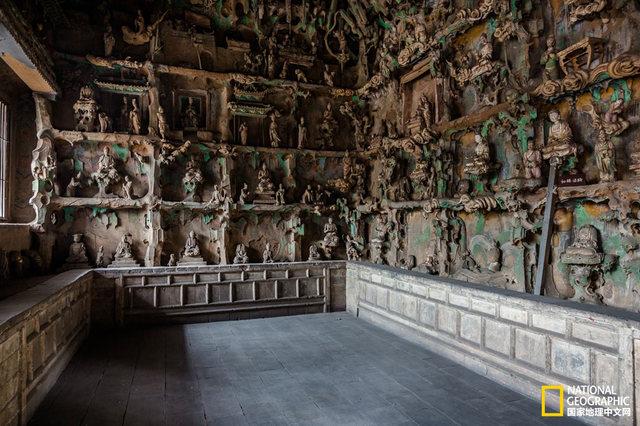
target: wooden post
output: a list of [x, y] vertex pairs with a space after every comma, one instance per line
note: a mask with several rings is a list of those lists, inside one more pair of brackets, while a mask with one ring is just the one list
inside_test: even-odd
[[537, 265], [536, 275], [534, 289], [534, 294], [541, 295], [547, 271], [550, 246], [553, 228], [553, 215], [555, 210], [556, 194], [556, 185], [555, 181], [557, 172], [558, 162], [552, 160], [550, 166], [547, 188], [547, 193], [545, 209], [543, 220], [543, 224], [539, 255]]

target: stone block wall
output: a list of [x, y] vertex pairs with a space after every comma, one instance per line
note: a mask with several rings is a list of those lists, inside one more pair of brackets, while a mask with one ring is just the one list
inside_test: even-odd
[[42, 285], [37, 286], [0, 302], [0, 424], [5, 425], [25, 424], [51, 388], [89, 330], [90, 312], [90, 288], [92, 273], [85, 271], [69, 271], [53, 278]]
[[100, 328], [109, 326], [115, 311], [116, 323], [149, 322], [218, 321], [325, 312], [345, 310], [346, 304], [345, 294], [346, 262], [342, 261], [318, 262], [268, 263], [237, 265], [216, 265], [186, 268], [169, 267], [96, 270], [93, 291], [92, 323]]
[[[628, 312], [500, 290], [427, 275], [368, 264], [350, 262], [347, 266], [347, 310], [357, 316], [419, 343], [461, 364], [528, 396], [540, 399], [540, 385], [590, 385], [613, 386], [618, 396], [629, 396], [637, 404], [632, 409], [632, 416], [617, 418], [618, 424], [634, 424], [640, 413], [636, 396], [638, 356], [634, 359], [634, 344], [640, 347], [640, 323]], [[552, 397], [550, 405], [557, 407], [559, 400]]]

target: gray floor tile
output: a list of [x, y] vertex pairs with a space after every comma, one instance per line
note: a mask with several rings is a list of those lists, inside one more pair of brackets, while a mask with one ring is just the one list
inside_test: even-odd
[[327, 314], [259, 320], [126, 329], [120, 333], [91, 337], [71, 361], [32, 419], [31, 424], [124, 424], [129, 425], [172, 424], [246, 425], [250, 424], [297, 425], [443, 425], [454, 424], [493, 425], [512, 424], [525, 425], [546, 424], [539, 418], [539, 404], [505, 388], [442, 357], [346, 314]]

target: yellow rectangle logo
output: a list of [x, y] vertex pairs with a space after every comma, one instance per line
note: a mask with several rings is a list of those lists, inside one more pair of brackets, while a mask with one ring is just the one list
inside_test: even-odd
[[[541, 417], [560, 417], [564, 416], [564, 389], [562, 385], [547, 385], [541, 387]], [[558, 391], [559, 395], [559, 412], [546, 412], [546, 391]]]

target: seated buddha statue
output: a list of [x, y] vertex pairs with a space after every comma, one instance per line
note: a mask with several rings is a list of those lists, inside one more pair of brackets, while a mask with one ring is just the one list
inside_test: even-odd
[[543, 159], [562, 158], [577, 154], [577, 147], [573, 140], [573, 134], [571, 128], [567, 122], [563, 120], [557, 110], [553, 110], [549, 112], [549, 118], [552, 124], [549, 130], [548, 138], [546, 146], [542, 149]]
[[579, 228], [576, 232], [574, 242], [567, 248], [562, 256], [563, 262], [571, 264], [596, 264], [602, 262], [602, 255], [598, 250], [598, 231], [593, 225], [586, 225]]
[[476, 145], [473, 158], [464, 166], [464, 172], [472, 175], [481, 176], [487, 174], [490, 168], [490, 150], [487, 141], [480, 135], [476, 133], [475, 138]]

